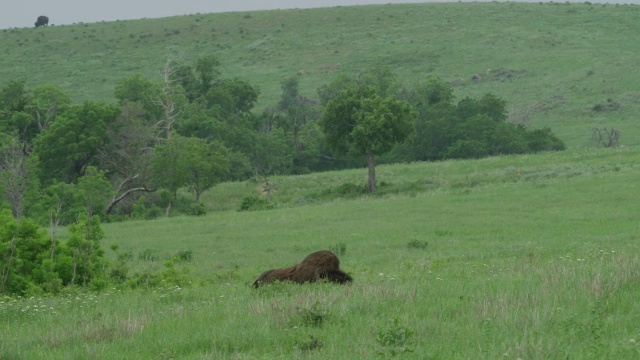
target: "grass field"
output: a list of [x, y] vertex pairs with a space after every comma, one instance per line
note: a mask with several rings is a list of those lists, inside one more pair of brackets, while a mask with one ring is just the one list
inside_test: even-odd
[[[249, 183], [224, 184], [206, 195], [208, 203], [230, 203], [203, 217], [182, 217], [104, 225], [106, 249], [114, 243], [133, 254], [132, 271], [158, 269], [179, 250], [192, 250], [193, 260], [183, 265], [192, 283], [180, 287], [170, 284], [149, 290], [110, 289], [99, 293], [73, 293], [56, 297], [0, 299], [0, 359], [292, 359], [360, 359], [395, 356], [421, 359], [634, 359], [640, 357], [640, 302], [640, 232], [638, 204], [640, 169], [638, 148], [584, 151], [379, 167], [380, 180], [388, 183], [386, 195], [323, 200], [311, 196], [348, 182], [365, 183], [366, 169], [272, 179], [277, 190], [272, 196], [273, 211], [236, 212], [240, 197], [256, 189]], [[354, 284], [344, 286], [325, 284], [277, 284], [255, 290], [250, 284], [265, 269], [290, 266], [317, 249], [333, 249], [340, 254], [342, 269], [354, 276]], [[138, 255], [149, 249], [157, 261], [142, 260]], [[391, 190], [409, 186], [414, 190], [397, 193]]]
[[160, 82], [163, 65], [170, 53], [181, 53], [185, 62], [213, 53], [221, 60], [223, 77], [239, 77], [259, 87], [261, 91], [257, 112], [274, 106], [279, 98], [281, 80], [298, 74], [302, 95], [317, 99], [316, 89], [340, 72], [357, 73], [375, 64], [388, 65], [405, 85], [412, 86], [434, 75], [454, 84], [457, 97], [478, 97], [489, 92], [507, 100], [512, 117], [527, 120], [532, 127], [548, 126], [573, 149], [588, 146], [592, 127], [621, 129], [621, 144], [640, 145], [640, 128], [636, 125], [640, 102], [638, 62], [640, 25], [640, 7], [628, 5], [548, 3], [454, 3], [363, 6], [300, 10], [279, 10], [244, 13], [198, 14], [168, 18], [81, 24], [43, 28], [4, 29], [0, 31], [0, 87], [11, 80], [25, 79], [30, 87], [53, 83], [70, 93], [74, 101], [95, 100], [112, 101], [115, 83], [136, 72]]

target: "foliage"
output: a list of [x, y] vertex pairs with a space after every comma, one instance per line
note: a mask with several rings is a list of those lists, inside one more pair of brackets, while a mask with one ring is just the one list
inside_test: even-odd
[[238, 211], [246, 211], [265, 210], [270, 209], [274, 207], [274, 205], [269, 203], [268, 199], [266, 197], [258, 195], [249, 195], [244, 197], [241, 202]]
[[155, 183], [159, 186], [166, 188], [174, 200], [178, 189], [187, 185], [196, 195], [195, 200], [198, 204], [201, 193], [222, 180], [228, 171], [227, 148], [216, 142], [209, 143], [201, 139], [190, 137], [174, 136], [156, 147], [156, 155], [152, 164]]
[[406, 95], [419, 112], [415, 133], [406, 143], [394, 149], [395, 160], [406, 161], [427, 161], [445, 159], [458, 159], [477, 158], [508, 154], [519, 154], [532, 152], [564, 150], [564, 144], [548, 129], [527, 130], [524, 126], [507, 122], [506, 107], [505, 101], [491, 94], [486, 94], [479, 99], [465, 98], [454, 104], [453, 99], [453, 88], [439, 79], [433, 79]]
[[395, 144], [403, 142], [413, 131], [415, 114], [408, 103], [389, 97], [384, 99], [375, 94], [375, 89], [367, 86], [360, 86], [356, 89], [343, 90], [328, 102], [320, 124], [322, 130], [325, 134], [327, 143], [337, 154], [351, 153], [367, 157], [369, 169], [369, 192], [375, 192], [375, 172], [374, 155], [380, 155], [390, 151]]
[[101, 247], [100, 243], [104, 236], [99, 216], [95, 215], [83, 214], [78, 216], [77, 222], [69, 226], [69, 240], [67, 245], [71, 252], [72, 256], [72, 276], [68, 283], [73, 286], [79, 273], [81, 273], [83, 289], [87, 287], [88, 283], [100, 277], [102, 268], [102, 259], [104, 255], [104, 251]]
[[[407, 351], [396, 357], [424, 359], [526, 358], [635, 359], [638, 354], [639, 275], [637, 200], [632, 195], [640, 171], [637, 161], [640, 149], [628, 146], [615, 149], [594, 149], [492, 158], [379, 166], [385, 182], [404, 189], [404, 184], [421, 184], [428, 190], [348, 200], [337, 200], [266, 212], [219, 211], [204, 217], [183, 217], [105, 224], [103, 246], [119, 245], [118, 253], [132, 253], [127, 278], [141, 283], [115, 283], [98, 292], [63, 287], [58, 295], [0, 296], [0, 322], [13, 332], [0, 332], [0, 340], [4, 341], [3, 355], [29, 359], [103, 356], [118, 359], [125, 343], [135, 347], [138, 358], [158, 358], [163, 353], [176, 357], [255, 358], [374, 358], [385, 348], [376, 341], [378, 330], [411, 329]], [[309, 284], [277, 284], [256, 290], [249, 285], [263, 270], [295, 264], [308, 253], [343, 241], [350, 250], [340, 258], [342, 268], [355, 277], [353, 285]], [[351, 170], [272, 178], [280, 184], [278, 204], [337, 184], [362, 181], [362, 170]], [[187, 248], [194, 252], [192, 262], [173, 262], [173, 270], [181, 275], [180, 266], [189, 267], [186, 285], [177, 287], [158, 274], [169, 270], [164, 262]], [[321, 327], [295, 324], [302, 309], [310, 309], [318, 301], [328, 316]], [[220, 202], [233, 193], [248, 191], [247, 184], [238, 182], [215, 187], [202, 201]], [[429, 240], [428, 252], [407, 248], [408, 240]], [[144, 250], [149, 248], [156, 261], [137, 259]], [[111, 251], [104, 257], [113, 260], [117, 256]], [[323, 344], [320, 349], [310, 335]]]
[[400, 355], [407, 352], [413, 352], [411, 345], [414, 341], [412, 338], [414, 334], [414, 329], [399, 325], [399, 319], [395, 318], [392, 325], [385, 327], [379, 327], [375, 337], [376, 341], [380, 347], [379, 354], [384, 355], [389, 355], [393, 356]]
[[107, 128], [115, 119], [119, 111], [118, 106], [90, 102], [86, 102], [82, 105], [73, 106], [57, 117], [48, 130], [36, 139], [34, 153], [38, 156], [40, 167], [40, 180], [43, 185], [50, 185], [53, 181], [74, 182], [82, 175], [88, 166], [95, 164], [100, 148], [109, 141], [107, 137]]
[[311, 306], [303, 307], [297, 309], [297, 316], [293, 320], [293, 324], [296, 326], [322, 327], [327, 321], [331, 316], [326, 306], [320, 302], [316, 301]]
[[50, 262], [44, 262], [48, 258], [48, 240], [46, 234], [40, 230], [37, 224], [25, 218], [18, 220], [14, 219], [10, 211], [6, 210], [0, 210], [0, 266], [0, 293], [10, 293], [25, 294], [33, 285], [35, 279], [37, 285], [49, 281], [47, 274], [51, 274]]
[[422, 241], [415, 239], [413, 239], [407, 243], [407, 247], [411, 249], [426, 250], [428, 246], [428, 242], [426, 241]]

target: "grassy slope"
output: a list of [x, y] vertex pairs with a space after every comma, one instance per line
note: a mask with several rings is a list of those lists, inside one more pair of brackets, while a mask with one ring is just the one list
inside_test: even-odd
[[[254, 212], [219, 211], [203, 217], [185, 217], [105, 225], [105, 248], [114, 243], [135, 255], [132, 267], [136, 270], [162, 267], [161, 262], [142, 261], [136, 255], [150, 248], [163, 261], [180, 250], [192, 249], [195, 257], [189, 265], [195, 286], [182, 289], [169, 286], [151, 291], [107, 291], [98, 295], [76, 295], [39, 299], [0, 299], [0, 326], [12, 331], [0, 331], [0, 355], [4, 358], [112, 358], [261, 359], [292, 358], [343, 359], [366, 358], [401, 347], [381, 347], [376, 339], [378, 329], [394, 329], [393, 320], [398, 318], [398, 326], [411, 329], [408, 358], [476, 359], [517, 358], [636, 359], [640, 353], [637, 323], [640, 272], [638, 210], [639, 149], [602, 150], [382, 167], [387, 181], [396, 184], [438, 180], [439, 186], [411, 194], [347, 200]], [[354, 276], [355, 283], [349, 287], [281, 285], [255, 290], [249, 284], [264, 269], [296, 263], [312, 250], [331, 247], [343, 243], [342, 267]], [[347, 171], [277, 179], [280, 191], [317, 191], [330, 184], [348, 182], [366, 174]], [[304, 317], [308, 314], [324, 316], [320, 328]], [[408, 247], [409, 242], [428, 243], [425, 249]]]
[[[476, 97], [489, 91], [508, 100], [514, 115], [532, 109], [532, 126], [549, 126], [572, 147], [583, 147], [588, 144], [591, 126], [621, 128], [623, 144], [638, 145], [640, 137], [635, 116], [640, 106], [639, 75], [637, 70], [639, 23], [637, 19], [639, 7], [633, 6], [571, 4], [448, 3], [344, 7], [304, 10], [283, 10], [246, 13], [206, 14], [156, 19], [85, 24], [34, 29], [13, 29], [0, 31], [0, 85], [11, 79], [27, 79], [29, 85], [58, 84], [78, 101], [89, 99], [111, 100], [115, 82], [136, 71], [159, 81], [163, 63], [169, 51], [177, 51], [188, 59], [213, 53], [222, 60], [224, 76], [240, 77], [258, 85], [262, 92], [259, 109], [274, 105], [280, 93], [279, 84], [285, 77], [300, 73], [302, 92], [316, 98], [315, 89], [340, 71], [356, 72], [378, 63], [389, 65], [407, 85], [435, 76], [457, 83], [456, 95]], [[588, 110], [609, 98], [622, 104], [621, 110], [597, 113]], [[481, 82], [470, 81], [473, 74], [481, 74]]]

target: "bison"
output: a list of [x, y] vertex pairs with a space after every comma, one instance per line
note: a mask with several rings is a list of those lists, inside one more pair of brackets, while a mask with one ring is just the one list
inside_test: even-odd
[[49, 19], [47, 16], [39, 16], [37, 19], [36, 23], [35, 21], [35, 26], [36, 28], [41, 26], [45, 26], [48, 25]]
[[326, 250], [322, 250], [309, 255], [300, 263], [290, 267], [282, 269], [274, 269], [266, 271], [260, 275], [253, 285], [257, 288], [266, 283], [277, 281], [291, 281], [301, 284], [307, 282], [314, 282], [320, 280], [325, 280], [337, 283], [344, 284], [352, 281], [352, 277], [339, 269], [339, 258], [333, 253]]

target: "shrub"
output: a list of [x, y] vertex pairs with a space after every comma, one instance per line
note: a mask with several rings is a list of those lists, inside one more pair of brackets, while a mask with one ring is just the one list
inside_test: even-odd
[[316, 301], [314, 304], [309, 307], [302, 308], [298, 308], [297, 316], [294, 322], [295, 325], [300, 326], [321, 327], [326, 321], [329, 317], [329, 312], [320, 302]]
[[264, 197], [256, 195], [250, 195], [243, 198], [239, 207], [239, 211], [247, 211], [264, 210], [273, 208], [273, 205], [269, 204], [268, 200]]
[[416, 239], [414, 239], [409, 242], [408, 241], [407, 247], [411, 249], [417, 249], [424, 250], [427, 248], [428, 244], [428, 242], [426, 241], [422, 241], [422, 242]]
[[187, 212], [188, 215], [197, 216], [201, 216], [206, 214], [207, 212], [205, 207], [204, 204], [200, 203], [195, 203], [197, 204], [191, 204], [188, 209]]
[[192, 260], [193, 256], [193, 252], [190, 250], [179, 250], [176, 255], [175, 258], [180, 261], [185, 262], [189, 262]]
[[399, 318], [395, 318], [393, 324], [387, 327], [379, 327], [375, 338], [380, 348], [378, 352], [380, 355], [384, 355], [388, 354], [394, 356], [413, 351], [410, 346], [413, 342], [412, 337], [414, 333], [412, 329], [399, 325]]

